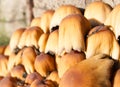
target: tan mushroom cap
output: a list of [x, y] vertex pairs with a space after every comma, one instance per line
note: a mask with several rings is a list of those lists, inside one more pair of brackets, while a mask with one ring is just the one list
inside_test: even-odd
[[2, 54], [0, 54], [0, 76], [7, 76], [8, 72], [8, 68], [7, 63], [8, 65], [8, 59], [9, 57]]
[[25, 81], [25, 79], [27, 75], [27, 74], [23, 65], [18, 65], [14, 67], [13, 68], [10, 73], [11, 73], [11, 76], [20, 80]]
[[40, 28], [36, 26], [32, 27], [29, 27], [28, 29], [28, 33], [25, 43], [25, 45], [29, 47], [29, 46], [33, 47], [34, 46], [37, 50], [38, 48], [38, 41], [40, 37], [43, 33], [43, 30]]
[[22, 54], [22, 63], [24, 66], [27, 73], [28, 74], [33, 73], [35, 71], [34, 64], [36, 58], [36, 54], [35, 50], [31, 47], [26, 47], [28, 48], [24, 48], [24, 50]]
[[4, 53], [6, 46], [0, 46], [0, 54], [4, 54]]
[[40, 53], [41, 52], [45, 52], [45, 50], [47, 42], [49, 35], [48, 33], [43, 33], [40, 37], [38, 43]]
[[53, 27], [59, 26], [60, 23], [63, 18], [71, 14], [82, 14], [80, 10], [76, 7], [72, 5], [64, 5], [60, 6], [60, 7], [56, 9], [51, 21], [50, 28], [50, 32], [51, 32]]
[[43, 78], [39, 73], [35, 72], [28, 74], [25, 80], [25, 84], [26, 83], [31, 85], [34, 80], [39, 79], [39, 80], [43, 80]]
[[86, 40], [87, 44], [86, 42], [87, 47], [86, 52], [86, 58], [88, 58], [99, 53], [103, 53], [108, 55], [112, 57], [114, 59], [118, 60], [120, 56], [120, 52], [119, 45], [116, 39], [114, 33], [108, 28], [110, 27], [104, 26], [97, 26], [93, 28], [90, 30], [90, 31]]
[[109, 57], [103, 54], [99, 54], [97, 55], [96, 55], [88, 59], [84, 60], [72, 67], [67, 71], [65, 73], [61, 79], [59, 86], [60, 87], [111, 87], [112, 85], [110, 81], [111, 72], [114, 62], [111, 58], [110, 60]]
[[0, 86], [3, 87], [16, 87], [17, 85], [16, 84], [16, 80], [14, 78], [10, 77], [4, 77], [0, 82]]
[[9, 43], [5, 48], [4, 53], [4, 55], [10, 56], [10, 55], [12, 52], [10, 48], [10, 47]]
[[53, 16], [54, 12], [54, 10], [49, 10], [45, 11], [41, 16], [41, 20], [40, 25], [41, 29], [45, 32], [43, 33], [49, 33], [50, 31], [49, 32], [50, 28], [49, 30], [50, 26], [51, 20]]
[[120, 85], [120, 69], [118, 69], [115, 74], [113, 82], [113, 87], [119, 87]]
[[[84, 60], [85, 58], [86, 60], [85, 53], [81, 52], [81, 53], [73, 51], [72, 51], [69, 53], [64, 54], [60, 59], [59, 57], [59, 62], [57, 62], [57, 65], [58, 69], [57, 67], [59, 77], [61, 78], [67, 70], [76, 64]], [[57, 56], [56, 58], [58, 58]]]
[[49, 53], [53, 55], [57, 53], [58, 51], [58, 30], [56, 30], [50, 33], [46, 44], [45, 53]]
[[55, 70], [56, 68], [55, 64], [55, 60], [53, 56], [43, 53], [42, 53], [36, 57], [34, 65], [35, 69], [38, 73], [44, 77], [47, 77], [50, 73], [51, 72]]
[[120, 21], [120, 15], [119, 17], [120, 13], [120, 4], [116, 5], [108, 16], [105, 22], [103, 23], [106, 25], [112, 27], [110, 28], [115, 34], [117, 40], [119, 36], [120, 34], [120, 28], [119, 30], [120, 25], [119, 22], [120, 24], [119, 19]]
[[29, 31], [31, 30], [27, 29], [26, 29], [21, 36], [18, 46], [20, 49], [21, 49], [26, 46], [26, 41], [29, 34]]
[[30, 24], [30, 28], [31, 27], [35, 26], [40, 27], [41, 19], [41, 17], [35, 17], [37, 18], [33, 18]]
[[20, 39], [22, 35], [26, 28], [19, 28], [21, 29], [17, 29], [12, 35], [10, 41], [10, 46], [11, 52], [15, 52], [18, 47], [18, 45], [20, 41]]
[[88, 32], [89, 31], [91, 27], [89, 21], [82, 15], [77, 14], [74, 14], [70, 15], [64, 18], [61, 22], [59, 28], [59, 34], [58, 49], [58, 54], [61, 55], [65, 49], [65, 52], [69, 53], [72, 49], [80, 52], [82, 51], [84, 52], [86, 47], [85, 46], [85, 37]]
[[109, 14], [112, 10], [112, 7], [106, 3], [100, 1], [97, 1], [90, 3], [85, 9], [84, 15], [90, 22], [92, 26], [94, 26], [99, 25], [104, 23]]

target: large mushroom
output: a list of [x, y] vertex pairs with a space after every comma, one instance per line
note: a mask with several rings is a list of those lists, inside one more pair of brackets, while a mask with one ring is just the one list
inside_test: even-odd
[[64, 54], [63, 52], [69, 53], [72, 49], [73, 50], [80, 52], [82, 51], [84, 52], [86, 47], [85, 44], [85, 38], [87, 34], [91, 27], [89, 21], [82, 15], [76, 14], [72, 14], [74, 15], [70, 15], [64, 18], [61, 22], [59, 28], [59, 33], [58, 48], [58, 54], [60, 55]]
[[112, 85], [110, 81], [112, 69], [114, 64], [114, 61], [108, 56], [103, 54], [100, 54], [93, 56], [90, 58], [82, 61], [72, 67], [66, 71], [62, 78], [61, 79], [59, 86], [60, 87], [111, 87]]

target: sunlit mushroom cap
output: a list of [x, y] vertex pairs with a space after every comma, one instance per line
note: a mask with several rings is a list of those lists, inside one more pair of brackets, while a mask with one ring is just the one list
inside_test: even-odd
[[112, 7], [106, 3], [99, 1], [94, 2], [91, 3], [87, 6], [86, 6], [85, 10], [84, 15], [90, 22], [93, 27], [97, 25], [103, 24], [111, 11], [112, 11]]
[[56, 9], [51, 21], [50, 28], [50, 32], [54, 30], [53, 28], [57, 27], [57, 25], [58, 27], [60, 23], [63, 18], [71, 14], [82, 14], [80, 10], [76, 7], [72, 5], [64, 5], [60, 6], [60, 7]]
[[65, 49], [65, 52], [69, 53], [71, 50], [75, 50], [80, 52], [83, 51], [84, 53], [85, 47], [85, 37], [88, 32], [89, 31], [91, 27], [89, 21], [82, 15], [77, 14], [74, 14], [70, 15], [64, 18], [61, 22], [59, 28], [59, 34], [58, 49], [58, 53], [60, 56]]
[[41, 16], [41, 20], [40, 25], [41, 28], [44, 32], [45, 33], [51, 32], [49, 31], [50, 29], [49, 30], [50, 26], [49, 28], [51, 21], [51, 20], [54, 13], [54, 10], [49, 10], [45, 11]]
[[12, 35], [10, 41], [10, 48], [12, 52], [15, 52], [18, 47], [18, 45], [20, 41], [20, 39], [22, 35], [26, 28], [19, 28], [21, 29], [17, 29]]

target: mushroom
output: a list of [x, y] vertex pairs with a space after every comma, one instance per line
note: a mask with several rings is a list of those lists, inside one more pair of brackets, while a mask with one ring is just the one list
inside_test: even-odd
[[66, 71], [62, 78], [61, 79], [59, 86], [60, 87], [111, 87], [112, 85], [110, 81], [111, 74], [114, 63], [114, 60], [113, 60], [108, 56], [104, 54], [99, 54], [94, 56], [93, 56], [90, 58], [82, 61], [72, 67]]
[[97, 54], [102, 53], [106, 54], [110, 56], [114, 59], [118, 60], [120, 56], [120, 52], [119, 45], [117, 41], [113, 32], [113, 31], [110, 30], [109, 27], [105, 26], [97, 26], [92, 29], [90, 31], [87, 38], [87, 45], [86, 54], [86, 58], [88, 58]]
[[72, 5], [62, 5], [56, 9], [54, 14], [53, 15], [52, 20], [51, 18], [50, 28], [50, 32], [54, 31], [54, 30], [58, 29], [59, 25], [63, 18], [71, 14], [78, 14], [82, 15], [81, 11], [76, 7]]
[[98, 25], [104, 24], [105, 21], [107, 17], [110, 13], [112, 11], [112, 7], [108, 4], [104, 2], [100, 1], [97, 1], [93, 2], [87, 5], [85, 9], [84, 15], [90, 22], [93, 28], [94, 27]]
[[63, 55], [64, 53], [62, 52], [68, 53], [72, 50], [78, 51], [79, 52], [83, 51], [84, 52], [86, 48], [85, 39], [87, 38], [85, 38], [87, 34], [91, 27], [89, 21], [82, 15], [76, 14], [72, 14], [74, 15], [70, 15], [64, 18], [61, 22], [59, 28], [59, 34], [58, 38], [59, 36], [58, 45], [58, 55]]

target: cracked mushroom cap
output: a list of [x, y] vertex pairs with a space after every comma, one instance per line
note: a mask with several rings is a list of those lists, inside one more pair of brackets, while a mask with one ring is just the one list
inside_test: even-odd
[[[98, 1], [96, 1], [91, 3], [85, 8], [85, 12], [84, 15], [90, 22], [93, 27], [97, 25], [100, 25], [104, 23], [109, 14], [112, 10], [112, 7], [108, 4], [104, 2]], [[97, 15], [96, 13], [97, 11]]]
[[91, 58], [84, 60], [80, 62], [74, 66], [72, 67], [66, 72], [65, 73], [61, 79], [59, 86], [60, 87], [110, 87], [112, 86], [110, 81], [111, 73], [114, 63], [114, 60], [110, 59], [110, 57], [104, 54], [99, 54], [97, 55], [91, 57]]
[[58, 27], [62, 19], [67, 16], [71, 14], [81, 14], [82, 15], [81, 11], [76, 7], [72, 5], [63, 5], [61, 6], [55, 10], [55, 14], [54, 12], [50, 25], [50, 31], [51, 33], [54, 29], [55, 31], [56, 26], [58, 30]]
[[70, 15], [64, 18], [61, 22], [59, 28], [59, 32], [58, 47], [58, 53], [59, 55], [63, 54], [64, 50], [67, 54], [68, 53], [72, 50], [78, 51], [79, 52], [83, 51], [84, 52], [86, 47], [85, 46], [85, 38], [87, 34], [91, 27], [89, 21], [82, 15], [77, 14], [74, 14]]

